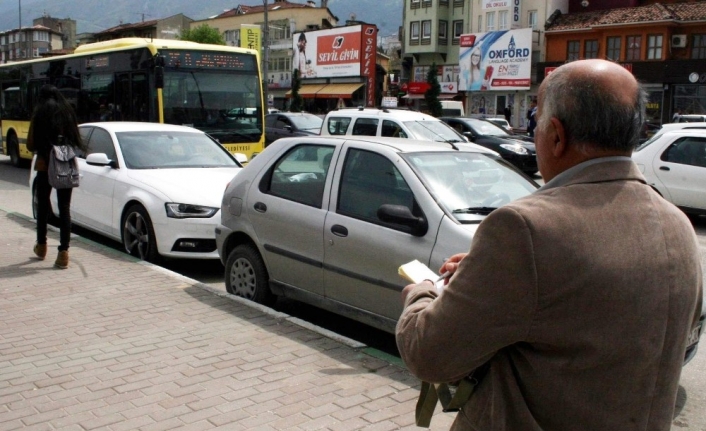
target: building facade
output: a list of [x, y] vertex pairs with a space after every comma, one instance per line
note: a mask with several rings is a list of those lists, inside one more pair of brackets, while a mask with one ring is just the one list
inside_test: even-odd
[[62, 49], [63, 45], [62, 34], [42, 25], [35, 25], [32, 27], [24, 27], [20, 29], [15, 29], [0, 33], [0, 63], [5, 63], [39, 58], [53, 51]]
[[91, 42], [97, 42], [117, 39], [122, 38], [135, 37], [149, 39], [177, 39], [181, 34], [183, 29], [189, 29], [193, 20], [182, 14], [177, 14], [166, 18], [144, 21], [137, 23], [120, 23], [119, 25], [93, 34]]
[[[405, 0], [401, 35], [403, 50], [402, 88], [408, 91], [403, 97], [410, 106], [424, 110], [423, 95], [427, 88], [425, 76], [433, 63], [437, 66], [438, 78], [442, 88], [442, 98], [450, 98], [463, 101], [467, 113], [473, 114], [502, 115], [506, 106], [511, 108], [511, 125], [516, 128], [526, 127], [526, 114], [530, 101], [536, 98], [538, 84], [536, 64], [544, 60], [545, 53], [544, 34], [544, 25], [551, 17], [569, 11], [569, 0]], [[460, 52], [462, 35], [512, 31], [530, 27], [530, 41], [515, 41], [531, 48], [531, 78], [526, 89], [501, 90], [503, 89], [461, 91], [459, 87], [460, 81]]]
[[223, 34], [227, 44], [240, 47], [240, 33], [242, 25], [259, 25], [263, 31], [263, 37], [268, 37], [264, 45], [268, 48], [268, 72], [266, 77], [271, 105], [280, 109], [284, 108], [287, 101], [286, 93], [291, 89], [293, 51], [292, 38], [295, 33], [316, 30], [334, 28], [338, 23], [338, 18], [328, 9], [326, 0], [321, 0], [321, 5], [317, 6], [315, 2], [297, 3], [281, 0], [275, 0], [267, 3], [269, 36], [264, 36], [264, 6], [251, 6], [241, 5], [210, 18], [193, 22], [191, 28], [206, 24], [217, 29]]
[[558, 17], [547, 29], [546, 37], [547, 49], [546, 61], [538, 65], [542, 80], [556, 67], [568, 61], [592, 58], [606, 59], [620, 63], [642, 83], [648, 94], [647, 122], [655, 127], [672, 121], [672, 116], [678, 112], [685, 114], [706, 114], [706, 1], [684, 3], [655, 3], [587, 12], [572, 13]]

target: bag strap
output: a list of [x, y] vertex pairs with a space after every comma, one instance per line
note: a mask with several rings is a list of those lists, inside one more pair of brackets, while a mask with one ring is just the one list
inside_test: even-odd
[[459, 410], [467, 403], [476, 387], [488, 371], [489, 365], [487, 362], [468, 376], [460, 380], [457, 386], [446, 383], [434, 384], [426, 382], [422, 382], [420, 392], [415, 411], [415, 421], [417, 426], [428, 428], [430, 424], [437, 402], [441, 403], [444, 412], [454, 412]]
[[428, 428], [430, 424], [438, 399], [438, 395], [435, 387], [433, 384], [426, 382], [422, 382], [420, 392], [415, 411], [415, 421], [417, 426]]

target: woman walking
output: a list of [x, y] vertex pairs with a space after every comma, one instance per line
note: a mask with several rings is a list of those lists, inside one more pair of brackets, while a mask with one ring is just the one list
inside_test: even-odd
[[[49, 85], [44, 85], [39, 92], [39, 99], [31, 120], [27, 141], [27, 149], [36, 153], [35, 170], [37, 171], [36, 180], [37, 212], [37, 242], [34, 248], [34, 252], [38, 259], [44, 260], [47, 253], [47, 226], [49, 214], [51, 187], [48, 180], [48, 165], [50, 151], [54, 145], [71, 145], [75, 150], [86, 151], [78, 130], [76, 117], [73, 109], [56, 87]], [[70, 207], [72, 192], [71, 188], [57, 189], [57, 194], [60, 219], [60, 243], [55, 264], [55, 268], [66, 269], [69, 263], [69, 247], [71, 227]], [[60, 135], [64, 140], [59, 143]]]

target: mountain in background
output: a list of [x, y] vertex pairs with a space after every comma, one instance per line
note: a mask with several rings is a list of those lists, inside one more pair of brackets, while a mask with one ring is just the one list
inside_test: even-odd
[[[14, 1], [2, 0], [0, 4], [0, 31], [15, 29], [19, 26], [19, 5], [21, 4], [22, 26], [31, 26], [32, 20], [45, 14], [57, 18], [70, 18], [76, 20], [78, 33], [87, 32], [98, 32], [118, 25], [122, 22], [129, 23], [165, 18], [180, 13], [196, 20], [204, 19], [219, 14], [223, 11], [234, 8], [240, 4], [253, 6], [263, 4], [261, 0], [212, 0], [197, 2], [190, 0], [66, 0], [24, 0]], [[403, 0], [329, 0], [328, 9], [339, 18], [339, 25], [343, 25], [351, 18], [378, 26], [381, 36], [395, 35], [402, 23], [402, 10]], [[289, 0], [293, 2], [305, 3], [305, 0]], [[320, 0], [316, 0], [316, 5], [320, 6]], [[274, 0], [268, 0], [271, 5]]]

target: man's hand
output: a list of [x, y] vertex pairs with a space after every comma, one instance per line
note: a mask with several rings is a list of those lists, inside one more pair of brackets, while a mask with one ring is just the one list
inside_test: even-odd
[[426, 287], [434, 287], [433, 283], [429, 280], [425, 280], [421, 283], [417, 284], [410, 284], [406, 286], [402, 289], [401, 295], [402, 303], [405, 304], [406, 300], [407, 297], [413, 288], [420, 285], [429, 285]]
[[444, 285], [448, 284], [451, 277], [456, 271], [458, 269], [460, 261], [469, 253], [459, 253], [452, 256], [447, 260], [442, 265], [439, 270], [439, 274], [443, 274], [449, 271], [450, 275], [445, 278]]

